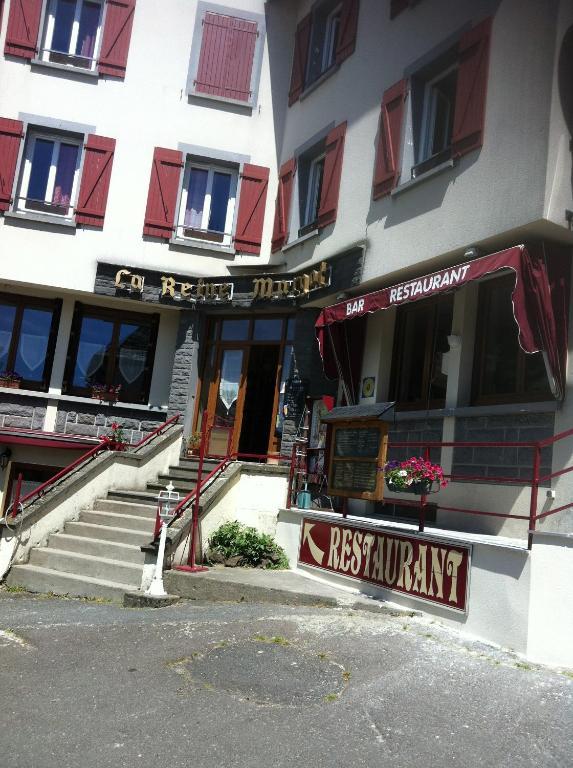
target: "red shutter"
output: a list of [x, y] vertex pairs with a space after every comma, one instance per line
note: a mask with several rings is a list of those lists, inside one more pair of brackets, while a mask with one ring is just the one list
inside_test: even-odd
[[243, 19], [207, 12], [204, 19], [202, 41], [195, 87], [197, 92], [248, 102], [251, 96], [251, 80], [255, 48], [258, 32], [257, 23]]
[[279, 172], [279, 182], [276, 203], [274, 224], [271, 249], [273, 253], [281, 249], [288, 238], [288, 231], [294, 172], [296, 165], [294, 157], [282, 165]]
[[289, 93], [289, 106], [297, 101], [304, 87], [310, 42], [312, 19], [312, 14], [309, 14], [298, 24], [296, 32], [291, 81]]
[[318, 214], [318, 226], [323, 227], [336, 221], [344, 148], [345, 135], [347, 123], [345, 122], [330, 131], [326, 139], [326, 153], [320, 203]]
[[241, 177], [240, 193], [236, 232], [234, 240], [236, 249], [244, 253], [260, 254], [269, 176], [269, 168], [249, 164], [245, 164]]
[[457, 80], [456, 99], [452, 144], [452, 153], [454, 157], [459, 157], [482, 146], [485, 114], [491, 28], [492, 20], [488, 18], [462, 36], [459, 46], [459, 54], [460, 60]]
[[76, 223], [89, 225], [98, 228], [103, 228], [115, 147], [115, 139], [89, 134], [86, 145], [78, 202], [76, 210]]
[[40, 20], [42, 8], [42, 0], [11, 0], [10, 4], [5, 46], [5, 54], [32, 60], [36, 55]]
[[98, 64], [99, 73], [113, 76], [124, 79], [125, 75], [129, 50], [136, 0], [106, 0], [103, 34], [102, 42]]
[[358, 18], [359, 12], [359, 0], [344, 0], [341, 11], [340, 28], [336, 52], [336, 63], [340, 64], [354, 52], [356, 43]]
[[170, 239], [173, 235], [176, 212], [176, 208], [181, 172], [183, 165], [183, 154], [179, 151], [155, 147], [144, 224], [143, 234], [149, 236]]
[[374, 179], [374, 200], [387, 195], [397, 185], [400, 174], [399, 161], [405, 100], [407, 88], [407, 82], [405, 78], [384, 92], [382, 104]]
[[23, 123], [20, 121], [2, 118], [0, 118], [0, 211], [8, 211], [12, 200], [12, 193], [16, 167], [21, 141], [23, 137]]
[[394, 18], [411, 4], [411, 0], [390, 0], [390, 19]]

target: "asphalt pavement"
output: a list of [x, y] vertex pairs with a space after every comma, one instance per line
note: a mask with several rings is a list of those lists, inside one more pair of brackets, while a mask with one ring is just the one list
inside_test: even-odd
[[505, 768], [573, 767], [573, 674], [535, 666], [486, 645], [459, 640], [456, 635], [421, 617], [379, 615], [342, 607], [326, 608], [261, 604], [202, 604], [184, 601], [163, 609], [123, 609], [117, 605], [6, 594], [0, 595], [0, 699], [1, 703], [0, 764], [4, 768], [210, 768], [311, 766], [315, 768], [407, 768], [451, 766]]

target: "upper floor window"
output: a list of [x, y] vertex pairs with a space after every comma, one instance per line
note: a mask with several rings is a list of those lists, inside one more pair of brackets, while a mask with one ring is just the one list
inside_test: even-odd
[[49, 0], [46, 16], [43, 44], [41, 52], [41, 57], [44, 61], [75, 66], [92, 70], [96, 68], [96, 53], [98, 52], [101, 33], [102, 9], [102, 3], [98, 0]]
[[434, 55], [425, 57], [428, 61], [386, 90], [383, 95], [380, 119], [373, 188], [374, 199], [389, 195], [399, 184], [407, 182], [438, 166], [447, 167], [463, 156], [481, 147], [484, 139], [485, 110], [489, 68], [489, 53], [492, 19], [486, 19], [462, 35], [453, 47], [449, 41]]
[[237, 169], [215, 164], [205, 164], [190, 160], [185, 170], [182, 189], [177, 236], [205, 240], [229, 246], [232, 238], [238, 175]]
[[119, 387], [119, 399], [124, 402], [147, 403], [148, 399], [155, 351], [158, 323], [158, 315], [141, 315], [124, 311], [119, 315], [113, 311], [77, 304], [69, 346], [65, 388], [67, 393], [90, 397], [94, 387]]
[[519, 346], [516, 323], [513, 314], [512, 295], [515, 285], [515, 275], [510, 275], [485, 281], [479, 287], [474, 366], [473, 371], [473, 403], [482, 404], [545, 400], [552, 399], [546, 368], [542, 353], [526, 354]]
[[45, 64], [70, 70], [90, 71], [102, 75], [125, 78], [136, 0], [12, 0], [9, 5], [9, 11], [4, 51], [7, 55], [30, 61], [36, 64]]
[[34, 131], [28, 136], [19, 192], [15, 207], [16, 211], [38, 211], [64, 217], [71, 217], [77, 194], [82, 142], [79, 138], [58, 136]]
[[4, 294], [0, 298], [0, 371], [12, 374], [24, 389], [47, 390], [52, 366], [53, 350], [56, 338], [59, 315], [60, 302], [29, 298], [25, 298]]
[[[0, 210], [13, 215], [57, 222], [65, 226], [82, 225], [98, 228], [103, 228], [111, 177], [115, 145], [114, 139], [94, 134], [82, 134], [83, 127], [72, 124], [56, 129], [31, 124], [26, 130], [22, 121], [0, 118]], [[22, 140], [24, 145], [19, 168], [18, 161]]]
[[321, 0], [305, 18], [298, 24], [296, 33], [291, 81], [289, 93], [289, 106], [297, 101], [305, 89], [327, 72], [340, 64], [354, 52], [356, 42], [359, 6], [359, 0]]
[[188, 82], [188, 94], [195, 96], [204, 96], [226, 101], [236, 102], [252, 107], [256, 102], [257, 90], [262, 60], [262, 51], [264, 36], [264, 16], [243, 12], [238, 16], [230, 15], [217, 7], [199, 3]]

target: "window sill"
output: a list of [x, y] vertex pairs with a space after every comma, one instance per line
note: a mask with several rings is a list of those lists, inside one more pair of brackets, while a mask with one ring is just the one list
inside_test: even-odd
[[282, 248], [282, 252], [285, 252], [305, 242], [310, 239], [317, 237], [320, 233], [319, 229], [315, 229], [303, 235], [288, 243]]
[[562, 405], [557, 401], [538, 401], [529, 403], [512, 403], [497, 405], [463, 406], [459, 407], [424, 410], [396, 411], [389, 421], [425, 420], [430, 419], [440, 419], [448, 417], [474, 417], [496, 415], [513, 415], [517, 414], [557, 412]]
[[174, 237], [169, 240], [169, 244], [187, 249], [195, 249], [204, 250], [232, 255], [236, 255], [236, 249], [232, 246], [226, 246], [210, 242]]
[[318, 88], [327, 80], [337, 72], [340, 68], [340, 64], [335, 64], [327, 70], [316, 80], [313, 83], [309, 84], [301, 94], [298, 100], [302, 101], [305, 99]]
[[59, 227], [76, 229], [77, 227], [76, 222], [72, 219], [61, 218], [54, 215], [28, 212], [6, 211], [4, 214], [4, 218], [25, 221], [30, 221], [39, 222], [44, 224], [48, 224]]
[[97, 68], [93, 70], [76, 66], [45, 61], [41, 59], [36, 58], [31, 60], [31, 65], [37, 67], [52, 69], [68, 73], [74, 75], [90, 77], [95, 79], [99, 79], [99, 72]]
[[31, 390], [22, 388], [6, 387], [0, 387], [0, 394], [4, 394], [21, 395], [25, 397], [33, 397], [40, 398], [44, 399], [48, 397], [48, 393], [44, 390]]
[[237, 107], [242, 107], [247, 112], [252, 113], [255, 105], [252, 101], [246, 101], [198, 92], [192, 90], [187, 93], [187, 97], [210, 101]]
[[150, 411], [162, 413], [167, 412], [168, 406], [162, 406], [138, 403], [117, 402], [112, 405], [106, 403], [102, 403], [97, 399], [65, 394], [54, 394], [48, 393], [46, 396], [50, 399], [60, 401], [94, 405], [97, 407], [110, 407], [116, 409], [138, 410], [145, 411]]
[[397, 196], [417, 185], [432, 178], [453, 167], [455, 163], [453, 159], [450, 159], [442, 163], [412, 179], [401, 184], [391, 191], [391, 197]]

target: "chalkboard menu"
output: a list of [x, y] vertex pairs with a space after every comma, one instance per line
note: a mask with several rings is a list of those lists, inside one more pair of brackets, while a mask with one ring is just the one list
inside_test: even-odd
[[381, 500], [383, 496], [383, 482], [382, 473], [378, 470], [385, 464], [387, 441], [387, 423], [370, 419], [365, 421], [342, 421], [332, 425], [332, 446], [329, 471], [329, 491], [332, 495], [372, 500]]

